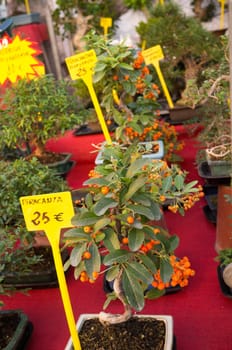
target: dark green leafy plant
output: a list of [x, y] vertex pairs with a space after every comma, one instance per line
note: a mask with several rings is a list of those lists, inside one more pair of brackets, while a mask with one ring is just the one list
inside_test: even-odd
[[193, 84], [197, 85], [199, 76], [201, 75], [202, 70], [210, 64], [216, 62], [220, 57], [221, 53], [220, 40], [204, 28], [199, 20], [193, 17], [187, 17], [182, 11], [180, 7], [172, 2], [165, 2], [164, 4], [155, 6], [151, 12], [151, 15], [146, 23], [140, 23], [137, 30], [141, 38], [141, 43], [145, 40], [147, 49], [156, 45], [161, 45], [163, 50], [165, 59], [161, 63], [161, 67], [168, 86], [171, 93], [181, 84], [180, 94], [188, 88], [189, 81]]
[[19, 80], [6, 90], [0, 105], [1, 130], [0, 131], [0, 150], [7, 146], [13, 148], [27, 144], [30, 146], [36, 156], [40, 157], [46, 152], [45, 147], [46, 142], [51, 138], [62, 134], [66, 131], [81, 123], [83, 119], [81, 115], [82, 106], [79, 106], [73, 92], [71, 83], [64, 80], [57, 81], [52, 75], [46, 75], [30, 81], [26, 80]]
[[[174, 212], [178, 212], [183, 215], [202, 195], [201, 188], [196, 186], [196, 181], [186, 183], [186, 173], [182, 172], [177, 166], [168, 167], [167, 163], [161, 160], [155, 160], [145, 159], [134, 144], [126, 148], [116, 143], [106, 146], [103, 151], [103, 164], [95, 167], [88, 180], [84, 183], [88, 188], [88, 193], [81, 205], [76, 208], [76, 213], [72, 220], [74, 228], [66, 232], [64, 236], [67, 241], [67, 245], [72, 247], [68, 264], [75, 267], [74, 274], [75, 278], [84, 281], [94, 282], [99, 273], [105, 273], [108, 281], [114, 281], [114, 296], [108, 295], [108, 302], [117, 296], [124, 305], [125, 311], [124, 315], [110, 317], [104, 313], [100, 313], [100, 320], [108, 322], [122, 322], [130, 317], [132, 308], [138, 311], [143, 309], [145, 302], [145, 297], [144, 293], [149, 284], [153, 283], [156, 273], [160, 273], [163, 284], [169, 282], [173, 272], [173, 268], [170, 259], [178, 244], [179, 240], [177, 236], [170, 236], [164, 229], [157, 227], [154, 221], [160, 219], [162, 215], [160, 207], [163, 201], [167, 199], [171, 201], [169, 209]], [[163, 295], [165, 291], [156, 289], [152, 297]]]
[[231, 262], [232, 264], [232, 248], [228, 248], [226, 249], [220, 250], [218, 256], [216, 257], [216, 261], [220, 261], [219, 262], [221, 266], [226, 266], [230, 264]]

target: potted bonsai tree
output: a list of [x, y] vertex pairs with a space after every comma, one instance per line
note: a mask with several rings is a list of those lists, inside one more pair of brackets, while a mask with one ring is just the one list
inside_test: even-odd
[[[169, 210], [183, 214], [202, 197], [202, 191], [201, 186], [197, 186], [197, 180], [186, 184], [186, 173], [182, 171], [176, 166], [169, 167], [165, 161], [144, 159], [134, 144], [126, 148], [116, 143], [106, 146], [103, 152], [103, 164], [96, 166], [90, 174], [90, 178], [84, 183], [87, 187], [88, 193], [76, 209], [76, 213], [71, 222], [75, 227], [65, 232], [64, 237], [68, 246], [72, 247], [69, 262], [74, 268], [74, 277], [84, 282], [88, 281], [94, 283], [100, 274], [106, 274], [107, 281], [114, 281], [113, 286], [114, 292], [108, 295], [106, 305], [113, 299], [117, 298], [122, 302], [124, 313], [115, 315], [103, 312], [99, 314], [100, 323], [104, 324], [103, 328], [109, 333], [112, 329], [106, 325], [121, 323], [122, 328], [132, 317], [132, 310], [141, 311], [145, 304], [145, 299], [163, 295], [166, 287], [170, 285], [174, 286], [179, 284], [183, 287], [187, 285], [189, 277], [195, 274], [187, 257], [179, 260], [175, 255], [175, 250], [178, 244], [178, 236], [170, 235], [164, 230], [154, 224], [154, 220], [158, 220], [162, 214], [160, 206], [166, 198], [170, 200]], [[86, 328], [83, 336], [79, 333], [84, 350], [92, 347], [87, 340], [100, 338], [100, 332], [97, 325], [97, 337], [86, 333]], [[130, 344], [123, 342], [123, 348], [130, 349], [134, 348], [133, 342], [128, 338]], [[152, 347], [154, 350], [154, 343], [159, 343], [159, 337], [156, 333], [152, 339]], [[122, 339], [126, 341], [125, 337], [117, 335], [113, 340]], [[71, 349], [70, 343], [66, 349]], [[148, 291], [149, 285], [153, 287]], [[121, 348], [115, 345], [115, 349]], [[91, 329], [96, 329], [94, 325]], [[150, 348], [148, 343], [146, 348]], [[165, 342], [162, 338], [161, 343]]]
[[111, 40], [98, 35], [94, 31], [90, 31], [86, 36], [86, 49], [94, 48], [96, 52], [97, 58], [93, 79], [95, 89], [101, 104], [107, 124], [110, 126], [113, 120], [115, 128], [112, 138], [117, 141], [124, 143], [130, 143], [136, 140], [141, 142], [162, 140], [164, 144], [164, 158], [170, 161], [178, 160], [178, 151], [180, 151], [183, 145], [177, 141], [177, 134], [174, 128], [167, 122], [161, 119], [159, 111], [161, 106], [158, 100], [160, 92], [159, 86], [154, 83], [152, 72], [145, 64], [144, 59], [141, 52], [127, 46], [123, 43], [116, 44]]
[[[8, 162], [0, 161], [0, 191], [1, 195], [0, 216], [0, 229], [1, 251], [0, 258], [2, 285], [12, 287], [54, 286], [57, 285], [57, 279], [53, 262], [52, 253], [50, 247], [46, 238], [42, 232], [34, 233], [27, 231], [20, 205], [20, 197], [28, 195], [33, 195], [45, 193], [51, 193], [63, 191], [69, 189], [66, 181], [56, 175], [54, 171], [43, 165], [35, 158], [28, 161], [21, 159], [16, 160], [13, 162]], [[66, 251], [63, 258], [67, 258]], [[15, 263], [20, 259], [21, 263]], [[23, 261], [25, 265], [23, 269]]]
[[218, 274], [218, 278], [222, 293], [226, 296], [231, 298], [232, 294], [232, 248], [228, 247], [219, 251], [217, 258], [216, 256], [216, 261], [220, 262], [219, 263], [217, 270]]
[[[162, 5], [158, 5], [153, 8], [151, 15], [146, 23], [140, 23], [137, 30], [141, 38], [141, 42], [145, 40], [147, 48], [160, 44], [164, 52], [165, 59], [161, 62], [161, 67], [170, 92], [176, 105], [174, 109], [170, 109], [170, 118], [176, 120], [174, 113], [176, 107], [180, 116], [182, 108], [187, 106], [189, 114], [192, 108], [196, 107], [192, 100], [192, 94], [196, 93], [199, 82], [199, 78], [203, 69], [219, 59], [221, 54], [221, 48], [219, 39], [213, 36], [213, 34], [204, 29], [200, 21], [193, 17], [189, 17], [185, 16], [180, 7], [172, 2], [169, 2]], [[194, 110], [194, 116], [198, 112]], [[202, 47], [203, 42], [204, 50]]]
[[19, 80], [14, 84], [8, 88], [1, 102], [0, 117], [1, 115], [1, 133], [0, 149], [6, 147], [13, 148], [26, 146], [30, 148], [32, 154], [38, 158], [42, 164], [50, 164], [59, 161], [65, 157], [46, 151], [46, 143], [50, 138], [59, 136], [69, 129], [72, 128], [82, 121], [81, 112], [82, 106], [79, 106], [73, 92], [72, 87], [70, 82], [63, 80], [58, 81], [51, 75], [46, 75], [34, 80], [29, 81], [25, 79]]

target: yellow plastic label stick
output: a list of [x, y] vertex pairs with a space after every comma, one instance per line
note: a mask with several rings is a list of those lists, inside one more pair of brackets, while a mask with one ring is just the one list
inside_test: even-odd
[[223, 29], [224, 27], [224, 16], [225, 4], [225, 0], [219, 0], [219, 1], [221, 4], [220, 23], [220, 29]]
[[169, 108], [174, 108], [174, 104], [173, 103], [167, 87], [162, 73], [159, 64], [159, 60], [163, 59], [164, 57], [162, 49], [160, 45], [156, 45], [156, 46], [150, 48], [143, 51], [142, 52], [146, 65], [152, 64], [155, 68], [162, 87], [167, 101], [169, 106]]
[[88, 50], [90, 51], [83, 52], [69, 57], [65, 59], [72, 80], [82, 79], [86, 85], [88, 89], [99, 121], [106, 141], [110, 144], [112, 143], [110, 135], [103, 115], [93, 86], [92, 80], [92, 76], [97, 59], [96, 54], [94, 50]]
[[112, 142], [107, 126], [98, 101], [95, 91], [93, 87], [92, 81], [92, 77], [89, 73], [89, 75], [87, 75], [82, 78], [88, 89], [96, 112], [98, 117], [99, 122], [101, 126], [102, 131], [106, 140], [108, 144], [112, 144]]
[[25, 0], [26, 13], [29, 14], [31, 13], [30, 9], [29, 2], [28, 0]]
[[51, 245], [57, 275], [62, 299], [67, 321], [73, 344], [75, 350], [81, 350], [80, 342], [76, 328], [75, 321], [70, 300], [67, 286], [59, 247], [60, 239], [60, 228], [67, 228], [72, 226], [71, 219], [74, 215], [74, 211], [71, 194], [69, 191], [63, 192], [21, 197], [20, 202], [26, 225], [28, 231], [36, 231], [41, 230], [45, 232]]
[[108, 28], [112, 26], [112, 18], [108, 17], [101, 17], [100, 20], [100, 26], [103, 27], [104, 32], [104, 36], [107, 37], [108, 33]]

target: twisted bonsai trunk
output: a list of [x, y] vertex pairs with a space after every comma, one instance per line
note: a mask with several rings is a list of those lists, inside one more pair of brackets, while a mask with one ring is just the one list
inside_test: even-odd
[[132, 314], [131, 306], [127, 304], [126, 298], [124, 292], [122, 288], [122, 269], [121, 269], [118, 274], [114, 281], [113, 288], [117, 298], [121, 301], [124, 307], [124, 313], [122, 314], [114, 314], [102, 312], [99, 313], [99, 320], [103, 325], [116, 324], [124, 322], [131, 318]]

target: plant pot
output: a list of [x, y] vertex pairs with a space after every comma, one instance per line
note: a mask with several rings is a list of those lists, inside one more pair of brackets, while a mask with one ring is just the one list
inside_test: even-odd
[[22, 311], [18, 310], [0, 310], [0, 349], [9, 350], [21, 350], [25, 348], [28, 341], [32, 333], [33, 329], [33, 325], [28, 319], [28, 318]]
[[170, 108], [169, 110], [169, 114], [170, 120], [177, 122], [181, 122], [185, 121], [199, 117], [201, 111], [200, 110], [201, 106], [196, 106], [195, 108], [191, 108], [186, 106], [179, 106], [177, 105], [173, 107], [175, 108]]
[[212, 176], [222, 177], [227, 176], [231, 176], [232, 172], [232, 165], [231, 161], [217, 160], [207, 160], [208, 165]]
[[218, 190], [218, 186], [209, 185], [205, 185], [204, 184], [203, 189], [205, 195], [204, 197], [208, 205], [211, 210], [217, 210], [217, 200]]
[[[137, 347], [138, 349], [169, 350], [173, 349], [174, 340], [173, 333], [173, 320], [172, 316], [160, 315], [138, 315], [123, 323], [109, 326], [102, 326], [98, 319], [98, 314], [81, 314], [76, 326], [79, 334], [80, 342], [85, 342], [81, 339], [93, 340], [93, 343], [87, 344], [81, 344], [82, 350], [99, 349], [103, 348], [108, 350], [112, 349], [117, 350], [133, 350]], [[70, 338], [64, 350], [73, 350], [72, 340]], [[108, 333], [109, 338], [107, 343], [106, 337]], [[151, 344], [146, 343], [150, 338]], [[155, 347], [156, 340], [159, 345]], [[121, 345], [117, 344], [117, 341], [121, 342]], [[91, 334], [87, 333], [90, 329]], [[147, 331], [149, 332], [149, 336], [147, 335]], [[144, 333], [144, 337], [140, 336]], [[158, 332], [161, 331], [162, 335]], [[154, 330], [154, 336], [152, 334]], [[112, 348], [112, 342], [114, 343]], [[161, 346], [160, 341], [163, 345]]]
[[[35, 267], [31, 267], [30, 271], [26, 271], [8, 272], [6, 269], [2, 274], [4, 278], [3, 284], [5, 287], [22, 288], [37, 288], [54, 287], [58, 287], [58, 281], [51, 248], [50, 246], [43, 247], [39, 246], [37, 247], [33, 247], [34, 252], [38, 255], [43, 255], [45, 260], [40, 263], [36, 264]], [[63, 263], [68, 260], [69, 254], [67, 250], [63, 250], [61, 256], [62, 254], [62, 259]]]
[[198, 166], [198, 172], [199, 176], [206, 180], [209, 184], [213, 185], [226, 184], [230, 184], [231, 178], [229, 175], [212, 175], [211, 170], [209, 166], [207, 161], [202, 161]]
[[[215, 249], [218, 253], [221, 250], [228, 248], [232, 248], [232, 188], [231, 186], [219, 185], [218, 188], [217, 214], [217, 221], [216, 234]], [[228, 199], [227, 201], [225, 196], [228, 196], [229, 200]]]
[[216, 224], [217, 220], [217, 210], [213, 210], [208, 206], [210, 205], [207, 205], [203, 207], [203, 211], [208, 221], [214, 224]]
[[221, 290], [223, 294], [227, 297], [232, 298], [232, 288], [231, 288], [228, 286], [227, 285], [224, 281], [223, 276], [223, 272], [225, 268], [225, 266], [218, 265], [217, 270], [218, 279]]
[[[159, 159], [162, 159], [164, 155], [164, 145], [162, 140], [158, 140], [158, 141], [139, 142], [137, 146], [142, 148], [147, 152], [141, 156], [143, 157], [141, 158]], [[102, 156], [102, 150], [100, 150], [95, 160], [95, 164], [98, 165], [102, 164], [103, 163]], [[151, 146], [157, 146], [158, 151], [154, 153], [150, 152]], [[104, 147], [105, 141], [102, 146], [104, 150]]]
[[75, 162], [71, 160], [70, 159], [72, 155], [71, 153], [61, 153], [60, 155], [62, 156], [63, 154], [63, 159], [60, 160], [53, 163], [48, 163], [47, 166], [55, 171], [56, 174], [65, 178], [70, 170], [75, 166]]

